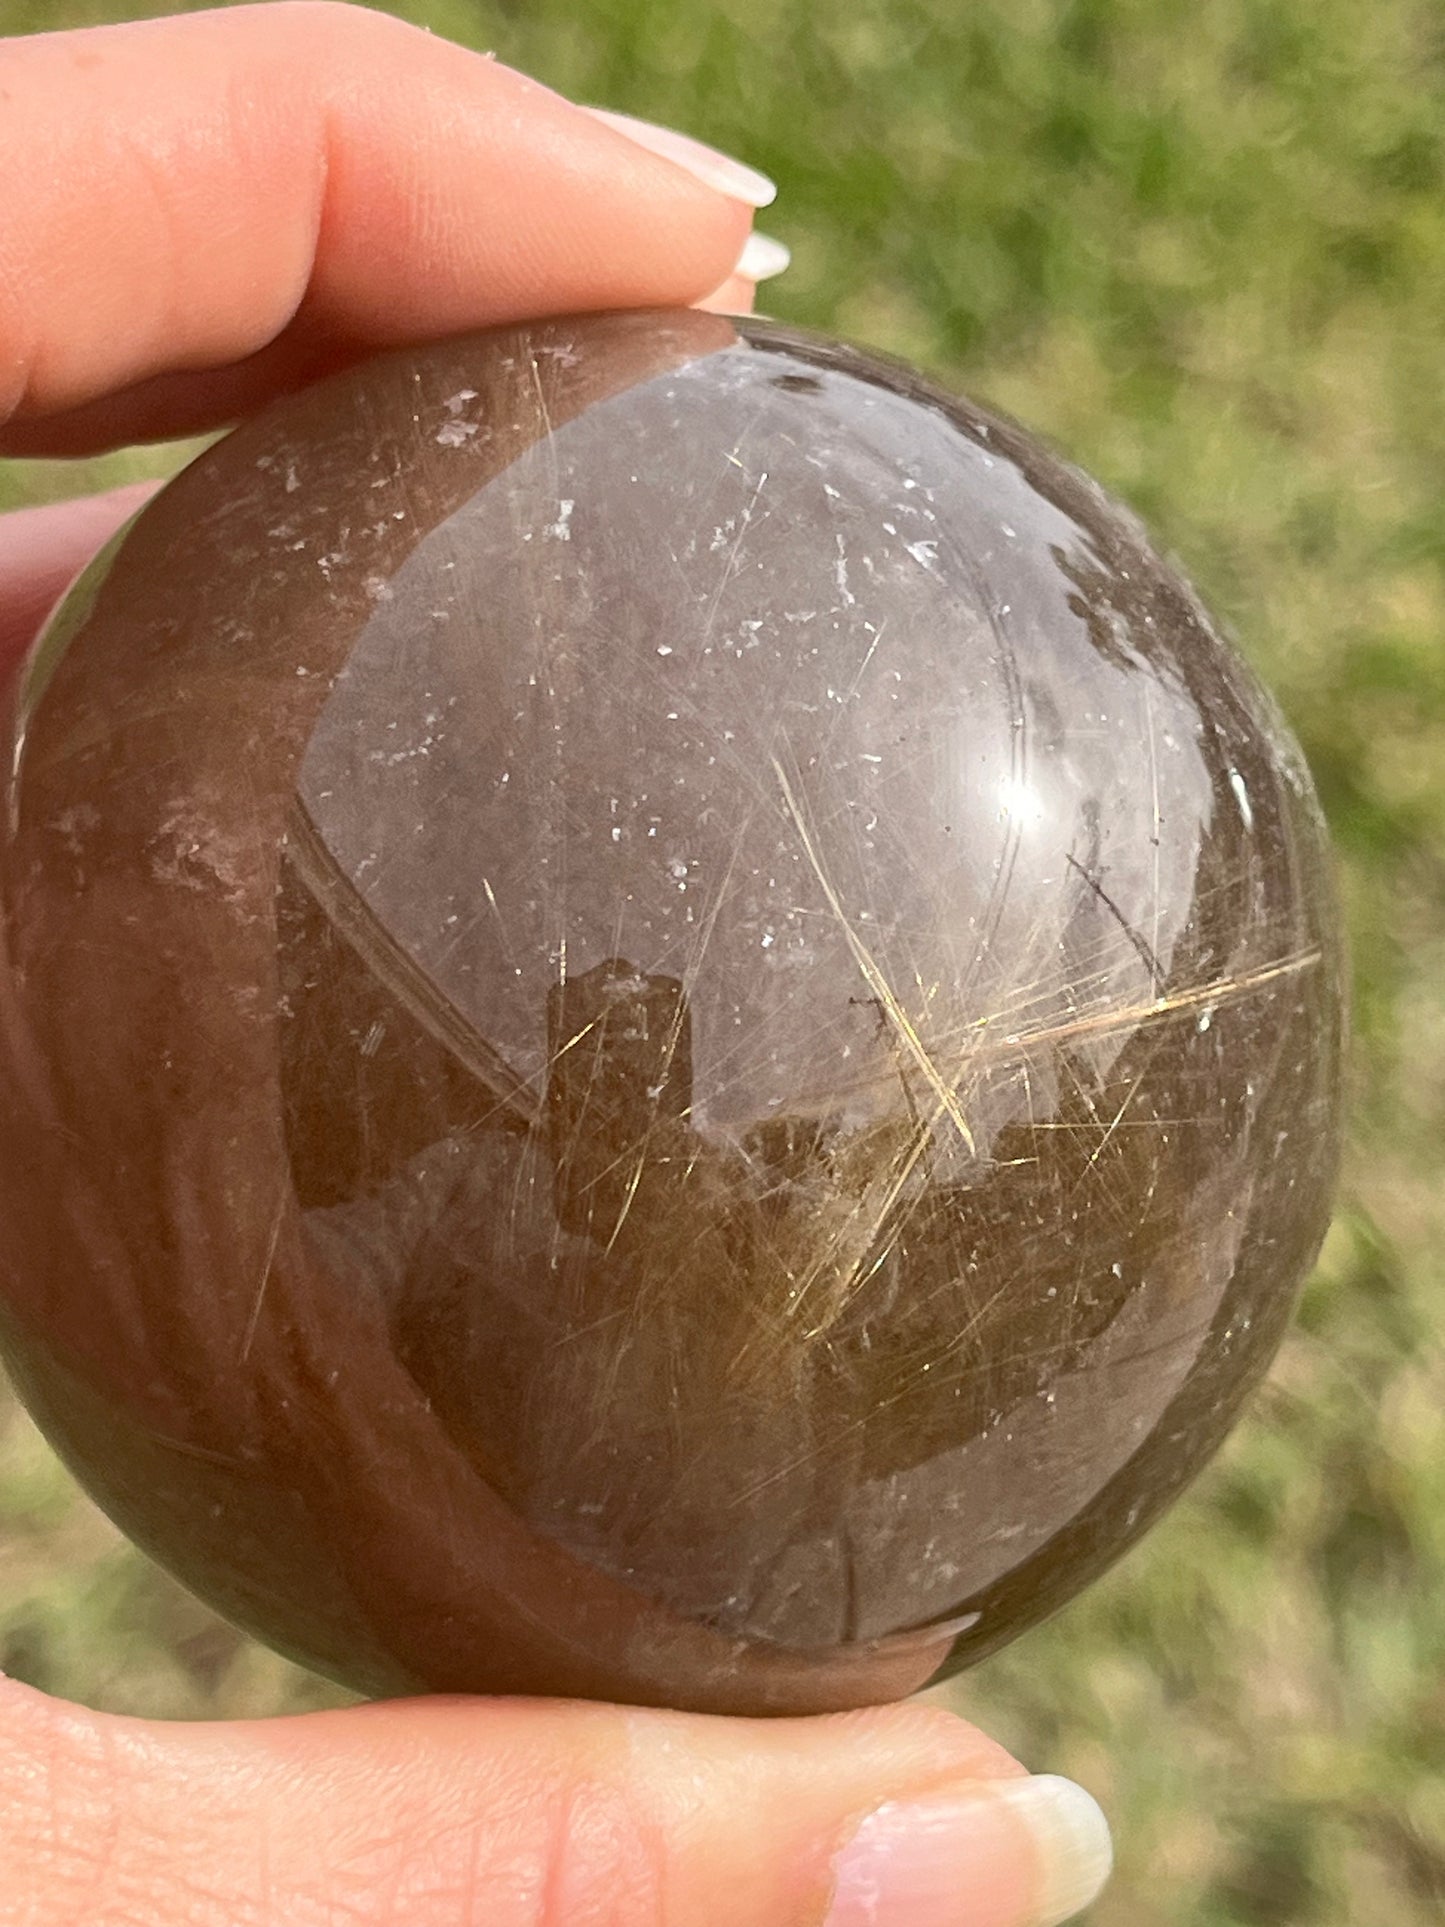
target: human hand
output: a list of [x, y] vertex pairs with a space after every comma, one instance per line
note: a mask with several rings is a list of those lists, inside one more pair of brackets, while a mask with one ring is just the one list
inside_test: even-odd
[[[676, 304], [745, 307], [751, 284], [734, 273], [765, 184], [694, 148], [690, 171], [627, 134], [500, 66], [360, 9], [282, 4], [0, 45], [0, 454], [69, 454], [215, 427], [349, 359], [389, 345], [487, 324], [574, 310]], [[1031, 1779], [989, 1739], [940, 1709], [908, 1706], [807, 1720], [752, 1722], [556, 1701], [421, 1699], [269, 1721], [174, 1726], [93, 1714], [0, 1681], [0, 1921], [23, 1927], [352, 1923], [513, 1927], [1017, 1927], [1061, 1920], [1093, 1896], [1108, 1866], [1107, 1832], [1088, 1795], [1057, 1779]], [[58, 592], [145, 492], [131, 490], [0, 519], [0, 653], [22, 649]]]

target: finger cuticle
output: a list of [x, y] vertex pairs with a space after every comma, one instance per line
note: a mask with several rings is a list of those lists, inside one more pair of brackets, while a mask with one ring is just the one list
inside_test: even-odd
[[1090, 1794], [1072, 1782], [1051, 1775], [968, 1783], [886, 1803], [867, 1815], [845, 1842], [833, 1863], [834, 1887], [824, 1927], [1059, 1927], [1095, 1899], [1107, 1880], [1113, 1858], [1107, 1821]]

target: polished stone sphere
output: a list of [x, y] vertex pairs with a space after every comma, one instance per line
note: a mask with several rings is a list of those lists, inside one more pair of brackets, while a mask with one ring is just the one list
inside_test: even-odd
[[854, 350], [768, 323], [673, 312], [547, 322], [390, 355], [285, 400], [200, 456], [108, 549], [65, 601], [13, 684], [0, 887], [0, 1329], [21, 1395], [108, 1513], [200, 1595], [286, 1652], [367, 1692], [443, 1689], [587, 1695], [718, 1711], [799, 1712], [894, 1698], [986, 1653], [1055, 1609], [1134, 1542], [1212, 1452], [1270, 1359], [1325, 1228], [1336, 1157], [1342, 992], [1325, 838], [1302, 759], [1257, 682], [1124, 511], [1015, 425]]

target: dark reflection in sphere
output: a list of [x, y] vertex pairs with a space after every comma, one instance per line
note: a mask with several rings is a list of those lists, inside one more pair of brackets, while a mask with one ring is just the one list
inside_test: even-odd
[[281, 1648], [360, 1687], [580, 1693], [727, 1711], [802, 1711], [895, 1696], [987, 1652], [1055, 1608], [1134, 1541], [1214, 1448], [1270, 1357], [1325, 1226], [1336, 1153], [1341, 987], [1323, 833], [1300, 757], [1260, 689], [1127, 515], [1016, 427], [856, 352], [767, 324], [674, 313], [571, 320], [459, 340], [374, 362], [276, 407], [199, 459], [72, 592], [20, 677], [4, 859], [3, 1328], [24, 1396], [100, 1503], [190, 1585]]

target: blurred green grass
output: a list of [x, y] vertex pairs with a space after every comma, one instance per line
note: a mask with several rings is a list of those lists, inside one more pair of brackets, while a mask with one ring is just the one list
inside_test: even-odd
[[[861, 0], [830, 10], [786, 0], [423, 0], [391, 9], [519, 64], [566, 92], [685, 126], [775, 174], [782, 194], [764, 221], [795, 248], [794, 269], [766, 295], [771, 311], [906, 355], [1040, 428], [1143, 513], [1279, 693], [1313, 764], [1337, 840], [1354, 949], [1357, 997], [1352, 1140], [1338, 1220], [1279, 1363], [1241, 1430], [1190, 1497], [1138, 1552], [1065, 1615], [946, 1691], [1035, 1765], [1079, 1776], [1110, 1806], [1122, 1847], [1116, 1885], [1092, 1915], [1099, 1927], [1420, 1927], [1445, 1914], [1445, 830], [1445, 12], [1428, 0]], [[13, 1411], [0, 1418], [0, 1666], [93, 1703], [182, 1716], [318, 1703], [330, 1693], [240, 1639], [120, 1545]], [[92, 464], [0, 467], [0, 503], [41, 498], [166, 466], [174, 452], [150, 451]], [[19, 32], [160, 11], [97, 0], [0, 0], [0, 24]]]

